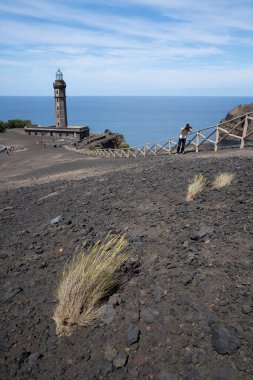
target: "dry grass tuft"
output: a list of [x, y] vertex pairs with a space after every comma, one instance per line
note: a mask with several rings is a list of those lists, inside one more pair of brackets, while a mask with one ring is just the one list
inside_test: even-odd
[[196, 196], [199, 193], [204, 189], [208, 182], [204, 176], [205, 175], [199, 174], [197, 174], [194, 178], [193, 182], [190, 183], [188, 187], [188, 190], [186, 200], [189, 201], [193, 200]]
[[212, 184], [212, 187], [216, 189], [218, 189], [227, 186], [231, 185], [231, 183], [235, 175], [233, 173], [229, 173], [225, 172], [226, 173], [222, 173], [216, 177]]
[[127, 242], [124, 236], [116, 236], [112, 238], [109, 234], [103, 241], [99, 241], [85, 253], [83, 246], [79, 249], [71, 261], [66, 266], [63, 272], [57, 292], [57, 296], [59, 302], [53, 317], [56, 323], [56, 332], [58, 336], [71, 335], [77, 325], [86, 326], [101, 315], [100, 307], [101, 299], [107, 295], [120, 281], [118, 270], [122, 264], [126, 261], [127, 257], [122, 251]]

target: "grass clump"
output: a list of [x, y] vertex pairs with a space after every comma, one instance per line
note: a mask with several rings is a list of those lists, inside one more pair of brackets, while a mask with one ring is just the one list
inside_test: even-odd
[[204, 175], [200, 174], [197, 174], [194, 178], [194, 180], [189, 184], [188, 189], [186, 200], [189, 201], [193, 200], [196, 196], [199, 193], [205, 188], [208, 182]]
[[212, 185], [213, 188], [218, 189], [227, 186], [231, 185], [231, 183], [235, 175], [233, 173], [229, 173], [225, 172], [218, 175], [213, 182]]
[[117, 236], [112, 238], [109, 234], [103, 241], [99, 241], [92, 247], [85, 252], [84, 246], [77, 250], [76, 254], [66, 266], [64, 270], [57, 290], [58, 304], [53, 317], [56, 323], [56, 332], [58, 336], [70, 335], [77, 326], [86, 326], [101, 315], [101, 311], [100, 307], [102, 298], [109, 294], [112, 289], [119, 284], [120, 279], [118, 270], [122, 264], [126, 261], [127, 257], [122, 251], [127, 242], [124, 236]]
[[123, 142], [124, 143], [119, 144], [118, 148], [121, 149], [129, 149], [130, 147], [128, 144]]

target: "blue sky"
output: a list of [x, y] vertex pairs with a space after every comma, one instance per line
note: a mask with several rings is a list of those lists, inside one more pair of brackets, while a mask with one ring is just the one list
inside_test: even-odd
[[253, 0], [104, 0], [2, 0], [0, 4], [0, 95], [52, 95], [52, 85], [57, 69], [61, 67], [67, 86], [67, 95], [212, 95], [251, 96], [253, 87]]

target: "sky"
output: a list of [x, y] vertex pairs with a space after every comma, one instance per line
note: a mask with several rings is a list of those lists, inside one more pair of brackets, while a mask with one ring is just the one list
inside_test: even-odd
[[52, 95], [53, 91], [52, 85], [58, 68], [62, 70], [67, 86], [67, 95], [103, 96], [108, 95], [195, 96], [252, 96], [253, 80], [253, 0], [71, 0], [0, 0], [0, 95]]

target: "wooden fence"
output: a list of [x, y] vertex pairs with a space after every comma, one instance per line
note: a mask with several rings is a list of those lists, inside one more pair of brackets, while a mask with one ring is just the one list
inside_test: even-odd
[[[220, 148], [229, 147], [238, 147], [242, 150], [248, 142], [253, 144], [253, 112], [242, 115], [242, 116], [225, 121], [214, 126], [209, 127], [189, 133], [185, 148], [185, 152], [190, 151], [198, 153], [202, 150], [212, 150], [216, 151]], [[172, 154], [176, 152], [178, 138], [170, 138], [167, 140], [162, 142], [148, 143], [132, 148], [116, 149], [86, 149], [84, 148], [78, 149], [70, 147], [66, 147], [67, 149], [76, 151], [76, 152], [95, 157], [116, 158], [131, 158], [151, 156], [155, 156], [163, 154]]]
[[6, 146], [5, 146], [1, 144], [0, 145], [0, 153], [5, 152], [6, 152]]

